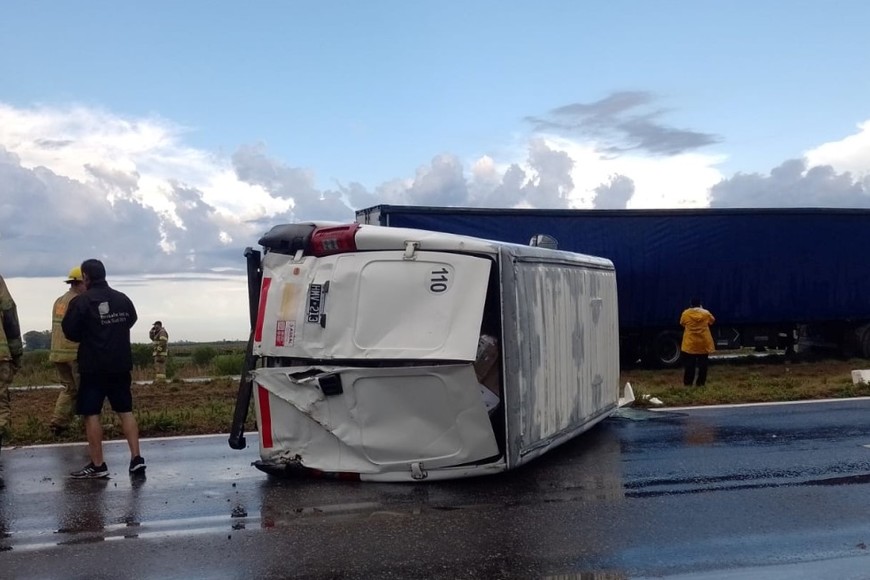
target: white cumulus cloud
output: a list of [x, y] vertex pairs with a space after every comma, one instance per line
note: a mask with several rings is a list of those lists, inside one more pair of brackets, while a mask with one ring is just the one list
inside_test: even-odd
[[551, 147], [566, 152], [575, 163], [571, 173], [574, 186], [571, 196], [573, 208], [593, 208], [601, 187], [608, 187], [621, 178], [630, 179], [634, 185], [632, 195], [622, 207], [637, 209], [653, 208], [706, 207], [709, 203], [709, 189], [724, 177], [716, 166], [725, 160], [725, 156], [720, 154], [682, 153], [670, 156], [656, 156], [640, 153], [627, 153], [617, 156], [606, 154], [594, 142], [582, 143], [560, 137], [548, 137], [547, 142]]
[[838, 172], [849, 172], [857, 178], [865, 177], [870, 174], [870, 119], [859, 124], [857, 132], [840, 140], [823, 144], [807, 152], [805, 156], [810, 166], [830, 166]]
[[[241, 252], [275, 223], [303, 220], [353, 221], [354, 210], [382, 203], [490, 207], [581, 208], [764, 207], [805, 205], [870, 208], [870, 120], [860, 124], [854, 134], [819, 146], [764, 173], [724, 176], [719, 169], [727, 154], [705, 151], [713, 147], [724, 152], [725, 138], [665, 124], [663, 114], [648, 112], [655, 98], [643, 92], [618, 93], [595, 103], [574, 103], [534, 119], [532, 135], [513, 148], [513, 154], [462, 159], [446, 151], [384, 183], [368, 186], [353, 182], [330, 189], [317, 188], [313, 170], [271, 157], [265, 144], [242, 144], [230, 155], [221, 155], [186, 144], [190, 130], [161, 117], [132, 118], [85, 106], [22, 108], [0, 103], [0, 271], [5, 277], [38, 283], [34, 277], [52, 276], [50, 289], [71, 266], [90, 256], [104, 259], [111, 276], [209, 272], [238, 273], [244, 268]], [[134, 291], [147, 310], [166, 308], [162, 317], [193, 325], [178, 338], [199, 337], [204, 324], [219, 328], [224, 319], [198, 297], [221, 288], [232, 299], [232, 328], [245, 327], [242, 283], [232, 278], [219, 281], [189, 280], [167, 286], [190, 294], [165, 302], [160, 289], [168, 282], [148, 279]], [[34, 303], [37, 291], [18, 297], [37, 326], [45, 305]], [[236, 331], [225, 338], [245, 338]]]

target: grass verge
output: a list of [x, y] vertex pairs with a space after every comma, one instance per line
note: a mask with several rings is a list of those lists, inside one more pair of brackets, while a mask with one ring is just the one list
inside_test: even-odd
[[[627, 369], [621, 374], [620, 385], [631, 382], [638, 400], [636, 406], [649, 405], [640, 398], [645, 394], [659, 398], [667, 406], [685, 406], [803, 400], [870, 396], [870, 384], [853, 385], [850, 370], [870, 368], [870, 360], [861, 359], [790, 362], [779, 356], [711, 361], [707, 384], [704, 388], [682, 386], [682, 369], [653, 370]], [[164, 385], [133, 385], [134, 408], [142, 437], [226, 433], [230, 427], [237, 390], [237, 382], [229, 379], [217, 379], [201, 383], [184, 383], [177, 380]], [[66, 435], [59, 437], [52, 436], [48, 426], [58, 391], [53, 390], [12, 391], [12, 423], [5, 444], [20, 445], [65, 441], [85, 441], [81, 423], [74, 423]], [[106, 406], [103, 416], [107, 439], [123, 438], [115, 415]], [[255, 429], [251, 410], [246, 425], [249, 430]]]
[[649, 405], [640, 398], [646, 394], [659, 399], [667, 406], [685, 406], [787, 401], [870, 396], [870, 384], [852, 384], [851, 370], [870, 368], [870, 360], [860, 359], [838, 360], [790, 361], [780, 355], [765, 357], [711, 361], [705, 387], [686, 387], [682, 385], [683, 369], [648, 370], [634, 369], [624, 371], [621, 376], [621, 385], [630, 382], [638, 399], [637, 406]]
[[[134, 414], [137, 418], [141, 437], [150, 437], [220, 433], [228, 432], [231, 424], [238, 383], [229, 379], [216, 379], [208, 382], [186, 383], [178, 381], [157, 385], [133, 385]], [[8, 435], [3, 444], [24, 445], [54, 442], [85, 441], [83, 427], [77, 418], [63, 436], [54, 436], [48, 428], [58, 391], [53, 389], [12, 391], [12, 419]], [[123, 438], [119, 422], [107, 403], [103, 410], [103, 420], [106, 439]], [[253, 430], [252, 409], [246, 426]]]

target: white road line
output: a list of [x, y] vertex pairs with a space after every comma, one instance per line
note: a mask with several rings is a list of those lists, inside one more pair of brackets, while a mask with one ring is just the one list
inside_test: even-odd
[[860, 401], [865, 401], [870, 400], [870, 397], [850, 397], [848, 398], [838, 398], [774, 402], [764, 402], [736, 404], [708, 405], [687, 406], [677, 407], [664, 407], [650, 408], [647, 410], [656, 411], [704, 410], [767, 406], [798, 405], [802, 404], [825, 403]]
[[[200, 383], [218, 380], [230, 379], [236, 381], [240, 380], [240, 375], [232, 375], [230, 376], [206, 377], [199, 377], [179, 379], [183, 383]], [[10, 387], [10, 390], [15, 391], [46, 390], [54, 390], [63, 389], [64, 385], [54, 384], [49, 385], [33, 385]], [[137, 380], [132, 383], [138, 385], [154, 385], [154, 380]], [[173, 380], [157, 386], [164, 386], [176, 381]]]
[[[139, 439], [141, 443], [145, 443], [196, 439], [219, 438], [229, 438], [229, 433], [220, 433], [216, 434], [187, 435], [146, 438]], [[20, 450], [83, 446], [87, 446], [87, 442], [66, 442], [64, 443], [52, 443], [22, 446], [15, 446], [3, 447], [7, 450], [19, 449]], [[125, 439], [103, 441], [105, 445], [120, 444], [126, 445]], [[246, 439], [255, 440], [259, 437], [257, 432], [245, 433]]]

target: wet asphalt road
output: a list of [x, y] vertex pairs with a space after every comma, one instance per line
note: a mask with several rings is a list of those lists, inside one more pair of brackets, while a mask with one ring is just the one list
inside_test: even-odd
[[654, 577], [719, 578], [870, 578], [870, 431], [870, 400], [716, 409], [652, 411], [629, 410], [518, 471], [494, 477], [429, 484], [388, 484], [272, 479], [250, 467], [257, 449], [229, 450], [225, 437], [143, 441], [143, 452], [149, 465], [146, 479], [132, 479], [126, 474], [127, 452], [124, 443], [106, 445], [110, 480], [74, 481], [64, 475], [86, 462], [84, 445], [2, 450], [7, 489], [0, 491], [0, 578], [558, 578], [595, 579]]

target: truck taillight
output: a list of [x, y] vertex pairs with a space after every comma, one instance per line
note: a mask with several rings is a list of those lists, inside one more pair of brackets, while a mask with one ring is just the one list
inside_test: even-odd
[[360, 226], [358, 223], [338, 226], [324, 227], [315, 229], [311, 236], [311, 253], [315, 256], [323, 256], [340, 253], [356, 251], [355, 235]]

